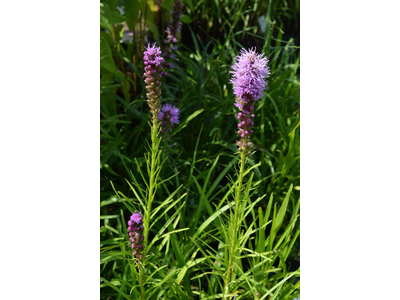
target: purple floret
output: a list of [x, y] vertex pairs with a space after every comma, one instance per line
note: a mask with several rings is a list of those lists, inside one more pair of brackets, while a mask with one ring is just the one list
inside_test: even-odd
[[162, 127], [161, 131], [166, 139], [168, 140], [169, 138], [169, 132], [173, 126], [175, 124], [179, 124], [179, 117], [180, 109], [170, 104], [164, 104], [161, 109], [158, 115]]
[[131, 217], [131, 221], [135, 222], [137, 224], [141, 224], [143, 223], [143, 219], [142, 215], [138, 212], [135, 212]]
[[180, 111], [179, 108], [176, 107], [170, 104], [164, 104], [162, 107], [161, 111], [159, 113], [159, 119], [162, 120], [168, 120], [172, 123], [175, 124], [179, 124], [179, 115]]
[[160, 47], [156, 47], [156, 43], [153, 43], [153, 45], [151, 45], [150, 42], [144, 52], [144, 62], [146, 66], [152, 65], [159, 66], [162, 64], [163, 60], [163, 59], [161, 56], [161, 52]]

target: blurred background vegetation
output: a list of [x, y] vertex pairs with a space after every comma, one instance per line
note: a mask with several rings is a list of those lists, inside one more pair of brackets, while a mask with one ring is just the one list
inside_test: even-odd
[[[166, 180], [158, 191], [155, 206], [183, 183], [178, 195], [188, 192], [184, 199], [186, 204], [178, 223], [183, 228], [196, 226], [192, 219], [204, 187], [208, 203], [217, 206], [226, 192], [229, 176], [234, 177], [235, 167], [237, 112], [230, 82], [230, 69], [241, 48], [256, 47], [257, 51], [265, 53], [270, 62], [271, 72], [268, 89], [263, 98], [257, 101], [254, 134], [255, 152], [250, 163], [254, 165], [253, 186], [256, 190], [254, 197], [268, 194], [257, 206], [265, 210], [272, 193], [278, 204], [283, 202], [291, 185], [293, 189], [283, 224], [289, 223], [300, 195], [299, 135], [300, 105], [299, 17], [300, 3], [296, 0], [259, 1], [255, 0], [184, 0], [183, 4], [182, 27], [174, 70], [163, 79], [162, 93], [163, 103], [171, 103], [181, 109], [181, 123], [172, 130], [172, 146], [163, 145], [166, 162], [161, 173], [161, 181], [174, 176], [171, 180]], [[156, 41], [161, 46], [174, 1], [126, 0], [106, 0], [100, 2], [100, 65], [101, 69], [100, 88], [100, 122], [101, 250], [101, 276], [129, 295], [129, 289], [118, 276], [125, 253], [110, 253], [123, 243], [123, 224], [130, 213], [119, 196], [118, 191], [131, 200], [135, 197], [128, 183], [141, 179], [139, 168], [146, 168], [144, 157], [150, 137], [149, 117], [142, 74], [144, 67], [142, 57], [145, 44]], [[288, 269], [297, 269], [299, 262], [299, 238], [288, 253]], [[125, 297], [102, 281], [102, 299], [116, 299]], [[185, 231], [178, 236], [181, 243], [190, 242], [189, 232]], [[200, 222], [208, 217], [205, 207]], [[162, 227], [162, 219], [154, 228]], [[295, 233], [300, 226], [296, 223]]]

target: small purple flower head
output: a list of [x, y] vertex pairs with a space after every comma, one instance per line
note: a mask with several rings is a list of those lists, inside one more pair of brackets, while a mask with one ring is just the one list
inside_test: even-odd
[[143, 58], [145, 66], [144, 70], [144, 74], [147, 92], [146, 96], [152, 113], [152, 120], [153, 124], [158, 122], [158, 113], [161, 107], [161, 85], [162, 67], [164, 59], [161, 56], [161, 51], [159, 47], [156, 47], [156, 43], [150, 44], [145, 49]]
[[234, 84], [234, 93], [238, 98], [243, 99], [251, 98], [255, 101], [261, 98], [263, 90], [266, 88], [267, 83], [266, 78], [269, 77], [270, 72], [270, 68], [267, 66], [268, 60], [263, 54], [259, 54], [252, 48], [249, 50], [241, 49], [240, 54], [236, 59], [235, 63], [232, 67], [233, 71], [231, 71], [232, 75], [231, 83]]
[[239, 124], [238, 125], [239, 130], [237, 132], [241, 138], [239, 145], [239, 151], [246, 151], [250, 149], [250, 136], [253, 132], [252, 128], [254, 124], [253, 120], [255, 116], [253, 113], [255, 102], [260, 99], [265, 88], [268, 83], [266, 79], [270, 74], [270, 68], [267, 66], [268, 60], [263, 54], [259, 54], [252, 48], [249, 50], [242, 49], [236, 58], [236, 62], [232, 67], [233, 71], [229, 72], [233, 74], [230, 81], [234, 86], [233, 88], [236, 99], [235, 106], [238, 107], [240, 111], [238, 115]]
[[161, 111], [159, 113], [159, 119], [162, 120], [167, 119], [167, 117], [169, 121], [174, 124], [179, 124], [179, 115], [180, 111], [179, 108], [176, 107], [170, 104], [164, 104], [162, 107]]
[[141, 252], [144, 248], [145, 247], [141, 244], [145, 238], [141, 235], [144, 229], [143, 222], [143, 218], [140, 212], [136, 211], [131, 215], [129, 222], [128, 220], [128, 222], [129, 228], [128, 226], [128, 231], [129, 239], [131, 243], [131, 247], [133, 250], [133, 255], [137, 257], [136, 258], [140, 260], [143, 256]]
[[138, 212], [135, 212], [131, 217], [130, 219], [137, 224], [141, 224], [143, 223], [143, 219], [142, 215]]
[[179, 116], [180, 110], [176, 107], [170, 104], [164, 104], [161, 109], [158, 116], [160, 121], [161, 121], [162, 128], [161, 130], [163, 134], [167, 141], [169, 138], [169, 132], [173, 126], [175, 124], [179, 124]]
[[144, 52], [144, 61], [146, 66], [151, 65], [159, 66], [162, 64], [163, 60], [163, 59], [161, 56], [161, 52], [160, 47], [156, 47], [156, 43], [153, 43], [153, 45], [151, 45], [150, 42]]

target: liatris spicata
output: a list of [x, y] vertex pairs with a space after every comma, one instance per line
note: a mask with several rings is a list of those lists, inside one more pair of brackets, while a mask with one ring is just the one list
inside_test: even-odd
[[144, 249], [144, 245], [142, 245], [144, 238], [142, 234], [144, 228], [143, 223], [143, 218], [141, 214], [139, 212], [135, 211], [128, 222], [128, 225], [129, 239], [131, 243], [131, 247], [133, 250], [132, 256], [133, 254], [136, 258], [140, 259], [144, 256], [140, 253]]
[[268, 60], [263, 54], [258, 54], [253, 48], [249, 50], [242, 49], [240, 53], [236, 58], [236, 62], [232, 67], [233, 71], [229, 72], [233, 74], [230, 83], [234, 84], [234, 93], [236, 97], [236, 101], [235, 106], [239, 108], [238, 118], [239, 122], [238, 127], [239, 128], [238, 133], [240, 136], [240, 140], [238, 141], [239, 151], [245, 151], [246, 154], [250, 148], [250, 136], [253, 132], [252, 128], [254, 124], [254, 108], [255, 102], [261, 98], [263, 91], [268, 83], [266, 79], [270, 73], [270, 68], [267, 66]]
[[[174, 59], [175, 57], [174, 51], [178, 50], [177, 49], [178, 35], [181, 28], [182, 24], [180, 21], [182, 6], [181, 2], [179, 0], [174, 3], [174, 8], [171, 16], [172, 18], [168, 25], [166, 30], [167, 36], [167, 37], [164, 41], [164, 43], [166, 47], [166, 58], [170, 59]], [[165, 64], [167, 65], [165, 66], [172, 68], [173, 64], [170, 62]]]
[[144, 57], [145, 71], [144, 73], [147, 92], [147, 100], [151, 110], [152, 114], [152, 120], [153, 124], [157, 124], [158, 120], [158, 114], [160, 110], [161, 106], [161, 85], [162, 67], [163, 59], [161, 56], [161, 51], [159, 47], [156, 47], [156, 42], [151, 46], [150, 42], [144, 52]]
[[162, 128], [161, 131], [163, 135], [166, 140], [169, 140], [169, 132], [173, 126], [175, 124], [179, 124], [179, 116], [180, 110], [176, 107], [170, 104], [164, 104], [161, 109], [158, 116], [161, 123]]

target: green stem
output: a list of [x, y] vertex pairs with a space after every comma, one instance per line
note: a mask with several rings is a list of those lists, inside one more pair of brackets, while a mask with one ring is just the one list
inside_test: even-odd
[[142, 265], [141, 266], [141, 262], [140, 261], [138, 265], [139, 269], [139, 279], [140, 283], [141, 297], [142, 300], [145, 300], [145, 296], [144, 283], [144, 269]]
[[[144, 223], [144, 245], [146, 250], [148, 243], [148, 237], [150, 229], [150, 225], [151, 209], [153, 200], [157, 189], [156, 174], [158, 166], [158, 155], [159, 143], [158, 134], [159, 122], [157, 118], [153, 115], [152, 121], [151, 134], [151, 162], [149, 178], [149, 186], [147, 203], [147, 207], [145, 212]], [[139, 271], [141, 295], [142, 300], [146, 299], [145, 298], [144, 281], [144, 268], [141, 261], [139, 263]]]
[[151, 162], [149, 178], [149, 187], [147, 203], [147, 209], [145, 214], [144, 223], [144, 245], [146, 250], [148, 243], [148, 239], [151, 211], [152, 204], [157, 188], [156, 177], [157, 165], [158, 147], [159, 149], [158, 131], [159, 123], [158, 119], [153, 116], [151, 132], [151, 138], [152, 142], [151, 147]]
[[245, 151], [241, 151], [240, 154], [241, 155], [240, 162], [240, 168], [238, 182], [237, 187], [236, 185], [235, 199], [234, 216], [233, 225], [231, 228], [231, 246], [229, 252], [229, 262], [227, 268], [227, 276], [225, 282], [225, 294], [229, 293], [229, 284], [231, 280], [231, 277], [233, 273], [233, 263], [236, 259], [235, 258], [235, 254], [237, 246], [236, 244], [237, 240], [237, 236], [240, 232], [240, 223], [238, 220], [238, 216], [240, 211], [241, 199], [241, 194], [243, 183], [244, 172], [245, 158]]

